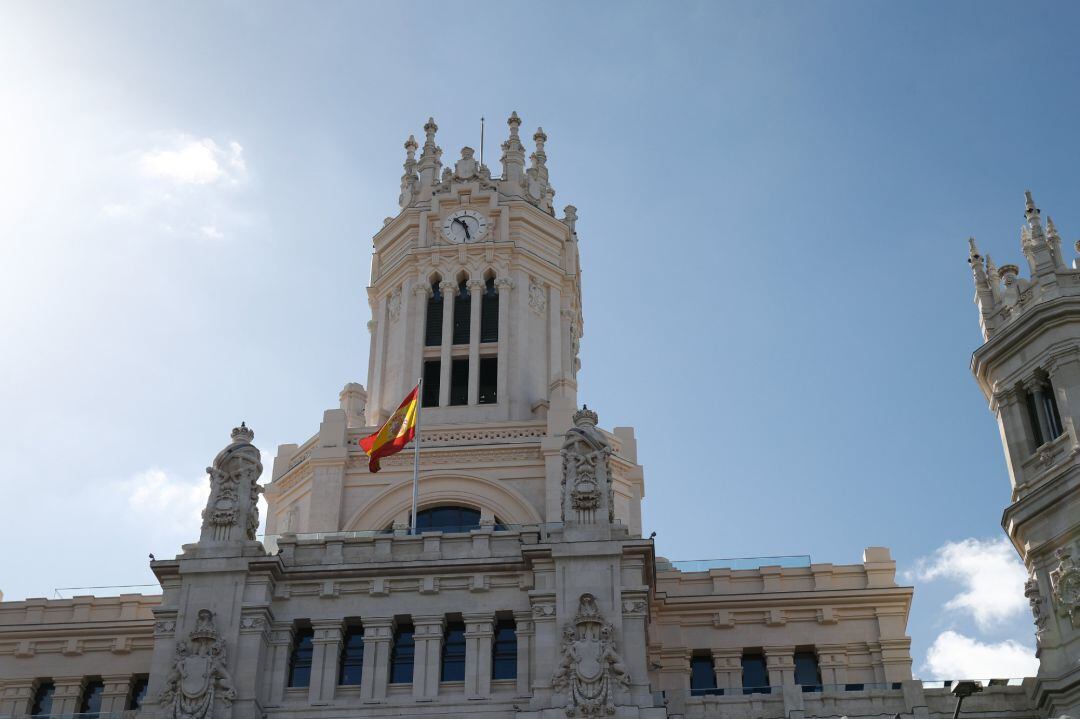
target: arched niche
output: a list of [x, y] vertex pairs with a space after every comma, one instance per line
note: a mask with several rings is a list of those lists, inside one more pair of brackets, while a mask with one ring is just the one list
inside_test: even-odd
[[[483, 518], [498, 518], [503, 524], [537, 524], [543, 521], [538, 512], [523, 495], [500, 482], [470, 475], [440, 474], [420, 477], [418, 509], [441, 505], [468, 505], [480, 509]], [[390, 486], [354, 513], [345, 524], [344, 531], [378, 530], [389, 526], [395, 521], [407, 518], [412, 503], [412, 481], [403, 481]]]

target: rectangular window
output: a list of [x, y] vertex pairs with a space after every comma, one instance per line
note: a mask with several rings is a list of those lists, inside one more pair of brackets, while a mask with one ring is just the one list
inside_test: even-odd
[[771, 692], [765, 658], [761, 653], [747, 653], [742, 656], [743, 694], [763, 693], [767, 695]]
[[35, 692], [31, 710], [31, 716], [46, 716], [51, 714], [53, 699], [55, 692], [55, 687], [52, 681], [44, 681], [39, 684]]
[[290, 658], [288, 687], [308, 687], [310, 683], [313, 653], [313, 641], [314, 633], [312, 627], [300, 627], [295, 630], [293, 645]]
[[468, 402], [468, 374], [469, 372], [468, 359], [453, 359], [451, 365], [451, 381], [449, 405], [466, 405]]
[[471, 296], [465, 281], [459, 284], [459, 289], [454, 299], [452, 344], [457, 345], [466, 345], [470, 343], [471, 320]]
[[148, 677], [142, 676], [134, 678], [132, 683], [130, 692], [127, 703], [127, 710], [136, 710], [142, 707], [146, 694], [148, 686]]
[[412, 623], [404, 623], [398, 625], [395, 630], [393, 645], [391, 652], [391, 662], [389, 682], [397, 684], [406, 683], [411, 683], [413, 679], [414, 657], [415, 653], [414, 630]]
[[497, 371], [498, 361], [497, 357], [481, 357], [479, 361], [478, 396], [478, 400], [479, 404], [495, 404], [497, 401]]
[[465, 675], [465, 660], [466, 648], [464, 623], [459, 621], [449, 621], [446, 626], [442, 650], [441, 682], [464, 681]]
[[480, 341], [481, 343], [498, 341], [498, 330], [499, 296], [495, 287], [494, 278], [489, 278], [485, 284], [485, 290], [482, 296], [481, 305], [481, 318]]
[[104, 682], [100, 680], [92, 680], [87, 682], [83, 690], [80, 704], [79, 713], [85, 715], [97, 716], [100, 712], [104, 687]]
[[364, 651], [364, 642], [362, 626], [357, 625], [348, 625], [343, 638], [340, 664], [339, 685], [361, 685]]
[[1051, 383], [1047, 380], [1044, 390], [1044, 397], [1048, 422], [1053, 438], [1057, 438], [1063, 433], [1063, 429], [1057, 405], [1055, 392]]
[[425, 346], [441, 346], [442, 342], [443, 308], [443, 299], [439, 283], [435, 282], [432, 286], [432, 296], [428, 298], [426, 306]]
[[437, 407], [439, 404], [441, 370], [441, 360], [424, 361], [423, 370], [422, 407]]
[[801, 685], [804, 692], [814, 692], [821, 691], [821, 679], [817, 655], [812, 651], [797, 651], [794, 655], [794, 676], [795, 684]]
[[711, 652], [703, 651], [693, 653], [691, 660], [691, 696], [715, 695], [723, 693], [722, 689], [718, 689], [716, 685], [716, 676]]
[[492, 664], [492, 679], [517, 679], [517, 649], [516, 626], [514, 620], [501, 619], [496, 622], [492, 648], [493, 659]]

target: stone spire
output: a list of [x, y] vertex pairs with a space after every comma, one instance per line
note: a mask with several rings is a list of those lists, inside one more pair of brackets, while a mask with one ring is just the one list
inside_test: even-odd
[[989, 285], [996, 304], [1001, 301], [1001, 277], [998, 269], [988, 253], [985, 260], [986, 272]]
[[1048, 278], [1056, 271], [1057, 267], [1052, 249], [1043, 229], [1040, 216], [1041, 212], [1035, 205], [1030, 191], [1025, 191], [1025, 217], [1026, 223], [1022, 233], [1022, 248], [1031, 268], [1032, 277]]
[[438, 181], [441, 169], [441, 159], [442, 149], [435, 144], [435, 136], [439, 127], [431, 117], [424, 126], [426, 138], [418, 165], [420, 186], [428, 189]]
[[1051, 217], [1048, 215], [1046, 226], [1046, 232], [1047, 242], [1052, 253], [1055, 264], [1058, 269], [1068, 269], [1061, 252], [1062, 240]]
[[988, 327], [992, 321], [991, 317], [996, 309], [996, 299], [990, 285], [983, 259], [978, 250], [974, 236], [969, 238], [969, 257], [968, 262], [971, 267], [976, 291], [974, 300], [979, 309], [981, 322], [985, 334], [993, 328]]
[[532, 162], [532, 171], [537, 179], [543, 183], [547, 183], [549, 178], [546, 164], [547, 156], [545, 150], [545, 145], [547, 137], [542, 128], [543, 127], [539, 127], [533, 137], [536, 147], [535, 151], [531, 154], [530, 158]]
[[240, 426], [232, 430], [230, 444], [217, 455], [212, 466], [207, 468], [210, 481], [210, 494], [202, 516], [203, 520], [199, 543], [204, 545], [254, 541], [259, 524], [257, 501], [262, 488], [257, 482], [263, 470], [259, 450], [251, 443], [255, 433], [242, 422]]
[[546, 135], [541, 127], [537, 129], [533, 137], [537, 147], [530, 157], [532, 165], [527, 171], [527, 197], [532, 200], [542, 209], [554, 215], [553, 200], [555, 193], [549, 182], [548, 170], [546, 166], [547, 155], [545, 151]]
[[404, 208], [410, 205], [415, 197], [419, 179], [416, 172], [417, 165], [415, 155], [418, 145], [414, 136], [410, 135], [404, 144], [407, 156], [403, 166], [404, 171], [401, 180], [401, 191], [399, 197], [399, 207]]
[[515, 186], [520, 186], [523, 180], [525, 167], [525, 149], [520, 140], [519, 133], [521, 121], [516, 112], [513, 111], [507, 121], [511, 135], [501, 146], [503, 153], [500, 161], [502, 165], [502, 180]]

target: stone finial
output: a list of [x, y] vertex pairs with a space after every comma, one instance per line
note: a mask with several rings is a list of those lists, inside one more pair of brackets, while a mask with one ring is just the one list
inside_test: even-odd
[[415, 155], [418, 145], [414, 136], [410, 135], [404, 144], [407, 154], [406, 160], [403, 165], [403, 174], [401, 178], [399, 201], [399, 206], [405, 208], [411, 204], [416, 195], [416, 186], [418, 179], [416, 172], [417, 164]]
[[523, 180], [525, 164], [525, 151], [519, 137], [520, 119], [515, 110], [507, 120], [510, 132], [509, 138], [501, 144], [502, 154], [500, 160], [503, 172], [502, 179], [511, 185], [510, 191], [517, 192]]
[[457, 178], [464, 180], [475, 178], [477, 176], [478, 164], [474, 157], [475, 151], [473, 148], [466, 146], [461, 149], [461, 157], [455, 164], [454, 173]]
[[578, 411], [573, 415], [572, 420], [575, 426], [580, 427], [595, 427], [598, 422], [598, 417], [597, 413], [589, 409], [587, 405], [583, 405], [582, 409]]
[[419, 181], [422, 188], [428, 188], [438, 181], [438, 177], [441, 164], [440, 159], [442, 151], [435, 143], [435, 137], [438, 127], [433, 118], [429, 117], [428, 122], [424, 125], [425, 139], [422, 152], [417, 166], [419, 171]]
[[507, 121], [511, 134], [511, 138], [515, 138], [518, 137], [519, 129], [521, 124], [521, 120], [515, 110], [511, 114]]
[[572, 235], [577, 233], [576, 232], [577, 208], [571, 204], [564, 207], [564, 217], [562, 221], [569, 227]]
[[234, 443], [241, 442], [251, 443], [254, 438], [254, 432], [242, 421], [240, 426], [233, 429], [231, 433], [231, 438]]
[[973, 264], [976, 262], [981, 262], [982, 258], [977, 247], [975, 237], [969, 237], [968, 241], [969, 243], [969, 264]]
[[1048, 237], [1060, 239], [1060, 236], [1052, 219], [1053, 218], [1048, 215], [1046, 226], [1046, 233]]
[[1012, 286], [1015, 282], [1020, 268], [1014, 264], [1004, 264], [997, 269], [1006, 286]]
[[536, 148], [538, 152], [543, 152], [547, 137], [541, 126], [537, 130], [533, 137], [536, 144]]
[[1035, 205], [1031, 191], [1025, 191], [1025, 217], [1032, 236], [1033, 238], [1042, 236], [1043, 234], [1040, 217], [1041, 211]]
[[407, 161], [413, 161], [415, 158], [415, 153], [418, 148], [419, 147], [413, 134], [410, 134], [404, 145], [407, 152]]
[[438, 130], [438, 127], [433, 117], [429, 117], [423, 128], [426, 135], [425, 147], [429, 144], [434, 145], [435, 140], [435, 136]]

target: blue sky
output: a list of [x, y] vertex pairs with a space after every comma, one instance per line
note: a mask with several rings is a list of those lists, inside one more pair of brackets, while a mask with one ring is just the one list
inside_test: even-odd
[[1070, 244], [1080, 233], [1076, 77], [1080, 76], [1076, 7], [1065, 3], [472, 3], [166, 4], [0, 3], [0, 381], [0, 448], [7, 466], [0, 516], [9, 550], [0, 559], [0, 587], [9, 599], [52, 594], [53, 587], [150, 583], [145, 554], [169, 555], [196, 536], [204, 467], [243, 418], [263, 449], [310, 436], [346, 381], [366, 381], [370, 236], [396, 208], [404, 139], [433, 114], [448, 158], [478, 141], [478, 117], [488, 117], [487, 156], [493, 168], [511, 109], [545, 132], [556, 205], [579, 207], [585, 318], [580, 395], [608, 425], [635, 425], [646, 475], [645, 531], [657, 530], [658, 552], [673, 559], [807, 553], [817, 561], [854, 562], [867, 545], [886, 545], [917, 588], [910, 625], [916, 674], [1016, 674], [1031, 665], [1031, 625], [1014, 561], [998, 540], [1009, 488], [995, 423], [967, 368], [980, 339], [965, 251], [969, 234], [1000, 263], [1018, 260], [1023, 190], [1030, 189]]

